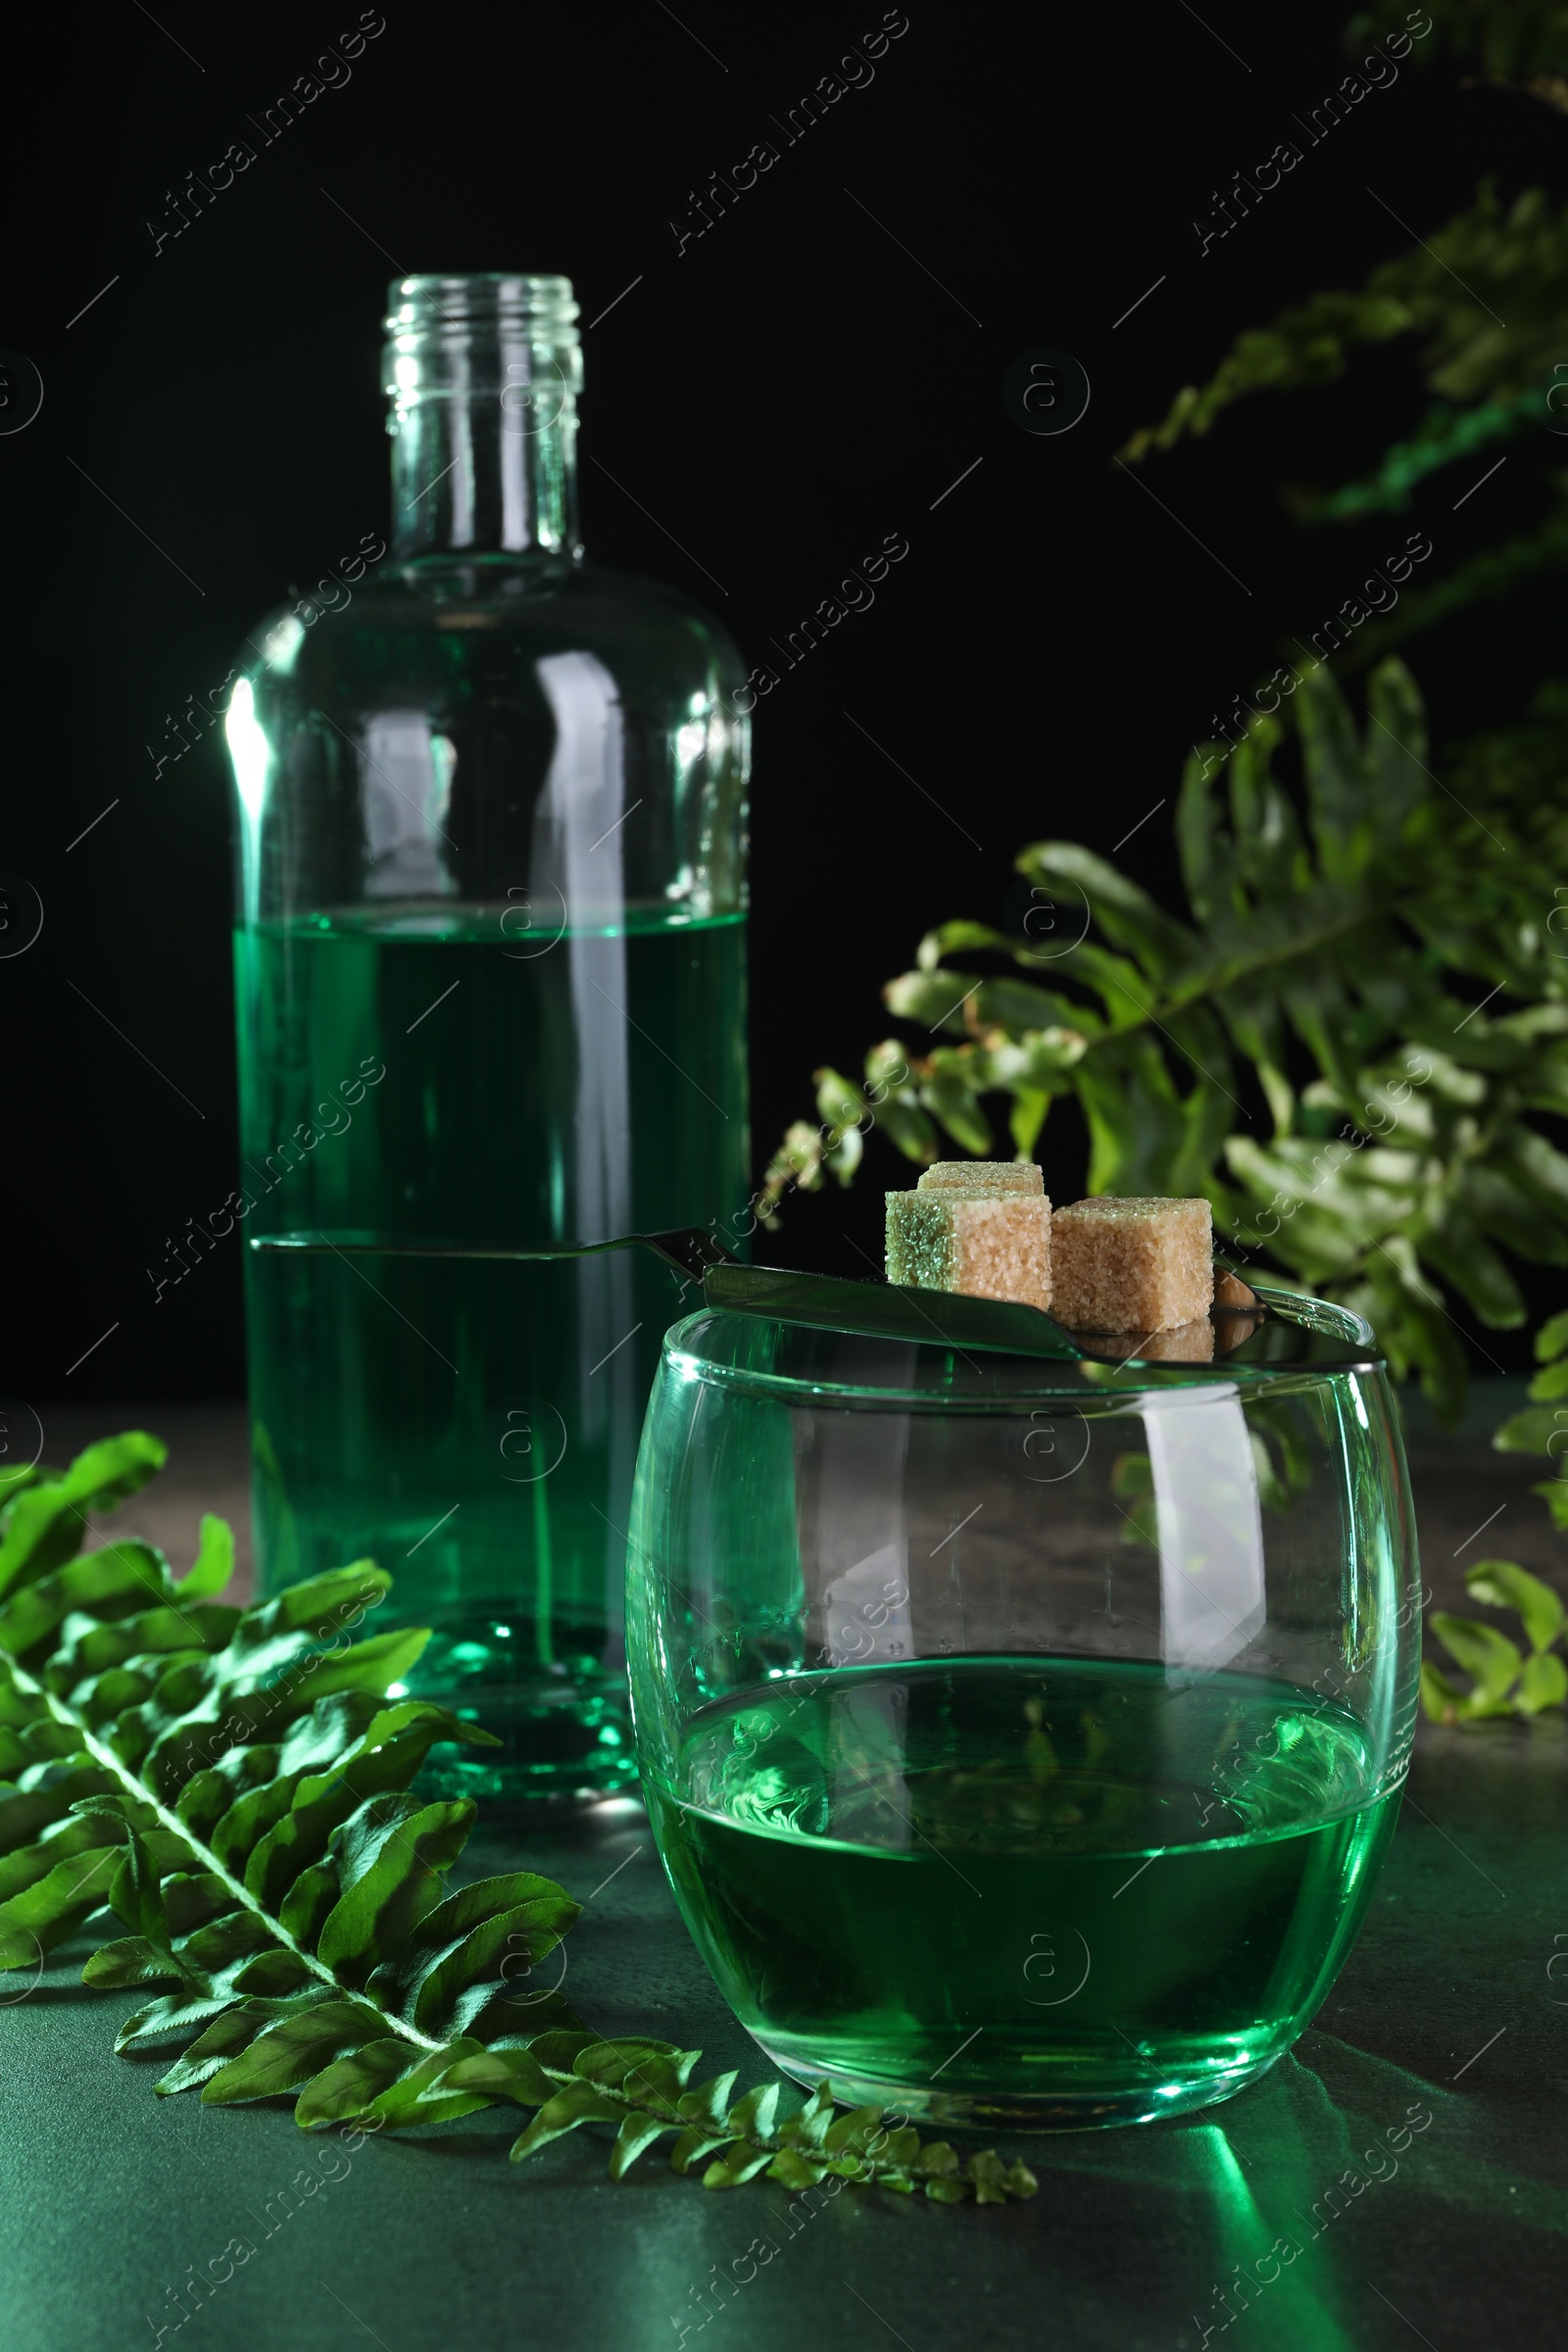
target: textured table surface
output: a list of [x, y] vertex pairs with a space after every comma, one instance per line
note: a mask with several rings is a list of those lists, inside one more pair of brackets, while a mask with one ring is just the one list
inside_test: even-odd
[[[0, 2352], [111, 2352], [176, 2342], [201, 2352], [308, 2352], [373, 2342], [397, 2352], [514, 2342], [622, 2352], [681, 2344], [930, 2349], [953, 2342], [1192, 2352], [1221, 2336], [1263, 2352], [1560, 2343], [1568, 2244], [1568, 1727], [1559, 1721], [1461, 1735], [1423, 1731], [1399, 1829], [1359, 1941], [1315, 2024], [1268, 2078], [1227, 2104], [1166, 2126], [998, 2143], [1034, 2164], [1040, 2195], [1006, 2210], [942, 2209], [852, 2188], [808, 2215], [770, 2182], [711, 2195], [650, 2157], [625, 2185], [608, 2182], [604, 2144], [583, 2131], [515, 2168], [505, 2160], [511, 2132], [492, 2110], [446, 2129], [359, 2145], [298, 2133], [286, 2107], [220, 2111], [153, 2096], [157, 2067], [112, 2056], [113, 2029], [138, 1996], [82, 1989], [79, 1948], [59, 1953], [35, 1988], [0, 1982]], [[592, 1899], [569, 1940], [568, 1992], [601, 2031], [652, 2030], [761, 2081], [767, 2070], [719, 2000], [672, 1907], [640, 1810], [624, 1805], [572, 1821], [483, 1830], [471, 1849], [484, 1868], [539, 1867]], [[1488, 1454], [1478, 1437], [1501, 1409], [1492, 1395], [1457, 1443], [1415, 1431], [1413, 1452], [1426, 1570], [1440, 1603], [1460, 1598], [1466, 1561], [1498, 1550], [1556, 1574], [1559, 1544], [1527, 1489], [1541, 1467]], [[51, 1459], [87, 1435], [139, 1421], [176, 1442], [171, 1472], [131, 1509], [181, 1564], [202, 1507], [242, 1507], [243, 1423], [228, 1407], [47, 1416]], [[210, 2266], [229, 2276], [183, 2325], [168, 2290]], [[1218, 2299], [1240, 2271], [1253, 2279], [1250, 2308]]]

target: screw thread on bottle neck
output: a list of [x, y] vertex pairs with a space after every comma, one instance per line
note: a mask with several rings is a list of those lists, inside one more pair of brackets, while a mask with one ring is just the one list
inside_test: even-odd
[[390, 288], [385, 375], [392, 437], [393, 556], [404, 560], [425, 554], [578, 554], [574, 449], [581, 358], [571, 282], [564, 277], [487, 273], [404, 278]]

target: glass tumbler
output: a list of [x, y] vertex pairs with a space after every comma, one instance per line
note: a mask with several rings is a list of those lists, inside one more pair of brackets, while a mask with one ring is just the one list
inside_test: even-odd
[[1420, 1601], [1408, 1483], [1396, 1408], [1368, 1327], [1349, 1312], [1294, 1295], [1260, 1292], [1268, 1315], [1235, 1351], [1201, 1365], [1041, 1360], [858, 1338], [725, 1312], [692, 1315], [667, 1333], [640, 1451], [629, 1545], [628, 1648], [638, 1755], [657, 1842], [688, 1927], [731, 2007], [770, 2059], [792, 2076], [946, 2124], [1058, 2129], [1140, 2122], [1224, 2099], [1274, 2064], [1313, 2016], [1353, 1941], [1393, 1829], [1416, 1719]]

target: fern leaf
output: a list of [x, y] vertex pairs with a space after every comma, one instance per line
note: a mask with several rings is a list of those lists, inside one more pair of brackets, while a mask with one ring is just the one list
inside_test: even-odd
[[[1259, 720], [1230, 752], [1196, 756], [1186, 768], [1176, 825], [1188, 916], [1168, 914], [1109, 862], [1071, 843], [1037, 841], [1018, 854], [1017, 870], [1059, 906], [1083, 904], [1084, 938], [1054, 951], [1045, 971], [1036, 944], [961, 920], [937, 927], [884, 997], [897, 1015], [927, 1035], [906, 1063], [931, 1123], [961, 1152], [988, 1152], [1000, 1098], [1019, 1152], [1032, 1151], [1053, 1099], [1075, 1096], [1089, 1133], [1086, 1192], [1205, 1195], [1239, 1260], [1260, 1257], [1302, 1286], [1325, 1289], [1371, 1315], [1396, 1374], [1419, 1373], [1442, 1413], [1457, 1411], [1466, 1368], [1446, 1294], [1496, 1328], [1518, 1324], [1526, 1308], [1513, 1262], [1568, 1264], [1568, 1159], [1536, 1121], [1568, 1112], [1568, 907], [1544, 906], [1541, 873], [1568, 869], [1568, 827], [1555, 782], [1568, 750], [1568, 690], [1541, 699], [1536, 732], [1490, 794], [1476, 774], [1452, 793], [1432, 774], [1423, 704], [1409, 672], [1391, 660], [1371, 676], [1363, 726], [1323, 665], [1298, 680], [1284, 718]], [[791, 1169], [775, 1156], [766, 1201], [855, 1171], [821, 1152]], [[1300, 751], [1298, 799], [1272, 771], [1286, 746]]]
[[[422, 1802], [410, 1788], [434, 1741], [489, 1739], [434, 1704], [385, 1696], [428, 1637], [413, 1628], [347, 1640], [391, 1582], [369, 1561], [320, 1576], [244, 1612], [220, 1602], [233, 1544], [222, 1522], [204, 1518], [197, 1563], [179, 1583], [155, 1547], [131, 1541], [81, 1553], [87, 1521], [141, 1486], [165, 1459], [159, 1440], [133, 1433], [90, 1448], [63, 1475], [28, 1471], [7, 1481], [0, 1532], [0, 1769], [15, 1776], [0, 1786], [0, 1969], [33, 1967], [51, 1947], [100, 1917], [126, 1931], [103, 1940], [82, 1971], [89, 1985], [162, 1987], [121, 2027], [120, 2051], [178, 2044], [156, 2088], [220, 2106], [289, 2095], [302, 2129], [346, 2122], [394, 2129], [443, 2123], [499, 2101], [538, 2110], [512, 2151], [518, 2158], [590, 2122], [617, 2127], [610, 2171], [618, 2180], [657, 2139], [675, 2132], [675, 2170], [724, 2150], [703, 2178], [727, 2188], [825, 2145], [836, 2110], [827, 2086], [775, 2130], [776, 2082], [732, 2100], [734, 2073], [689, 2089], [698, 2055], [658, 2039], [596, 2035], [559, 1994], [516, 1998], [512, 1982], [553, 1951], [581, 1909], [555, 1882], [517, 1872], [445, 1889], [474, 1818], [470, 1801]], [[881, 2133], [899, 2161], [881, 2156], [869, 2109], [841, 2146], [854, 2178], [906, 2187], [914, 2133]], [[980, 2202], [1034, 2193], [1033, 2177], [991, 2158], [956, 2189]]]

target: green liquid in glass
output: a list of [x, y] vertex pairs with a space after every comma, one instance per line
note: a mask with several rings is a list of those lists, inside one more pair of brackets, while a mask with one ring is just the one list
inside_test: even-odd
[[[393, 1572], [396, 1589], [377, 1621], [430, 1624], [436, 1635], [408, 1685], [498, 1734], [504, 1748], [451, 1752], [436, 1776], [476, 1792], [510, 1795], [614, 1787], [634, 1778], [619, 1630], [626, 1518], [638, 1432], [662, 1332], [683, 1308], [677, 1280], [644, 1252], [528, 1264], [246, 1250], [259, 1572], [267, 1592], [366, 1554]], [[692, 923], [634, 915], [625, 930], [562, 935], [524, 928], [506, 908], [401, 911], [395, 905], [236, 934], [243, 1148], [252, 1201], [244, 1232], [504, 1243], [528, 1250], [705, 1222], [742, 1208], [747, 1193], [743, 918]]]
[[839, 2092], [955, 2121], [1009, 2118], [1045, 2127], [1144, 2120], [1223, 2097], [1285, 2051], [1320, 2002], [1356, 1931], [1398, 1802], [1367, 1788], [1365, 1736], [1353, 1718], [1294, 1686], [1230, 1675], [1184, 1686], [1157, 1665], [1053, 1659], [966, 1658], [797, 1676], [703, 1710], [691, 1721], [681, 1751], [682, 1797], [656, 1784], [645, 1788], [662, 1854], [692, 1932], [731, 2005], [771, 2058], [806, 2080], [829, 2076]]

